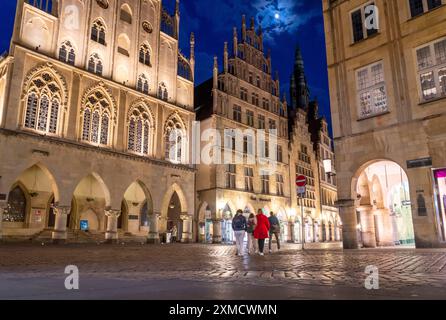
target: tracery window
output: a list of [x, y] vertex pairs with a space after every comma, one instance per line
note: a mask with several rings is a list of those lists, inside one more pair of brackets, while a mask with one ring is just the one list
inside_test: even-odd
[[6, 211], [3, 215], [3, 221], [8, 222], [26, 222], [26, 214], [27, 202], [24, 191], [17, 185], [14, 189], [9, 192], [8, 199], [8, 206]]
[[95, 20], [93, 23], [91, 30], [91, 40], [92, 40], [99, 43], [103, 45], [106, 45], [105, 38], [106, 32], [106, 28], [103, 22], [99, 20]]
[[167, 88], [164, 82], [159, 85], [158, 92], [158, 98], [163, 99], [161, 100], [167, 101], [168, 99], [168, 93]]
[[99, 55], [95, 53], [90, 58], [88, 62], [88, 71], [96, 74], [102, 76], [103, 70], [103, 65], [102, 61], [99, 56]]
[[58, 122], [61, 100], [61, 89], [54, 76], [47, 72], [42, 72], [33, 78], [30, 83], [31, 83], [26, 101], [26, 105], [24, 121], [24, 127], [30, 129], [45, 133], [57, 134], [58, 128]]
[[138, 78], [137, 85], [137, 90], [143, 93], [148, 94], [149, 94], [149, 81], [145, 74], [141, 74]]
[[168, 121], [165, 128], [165, 158], [170, 161], [174, 163], [180, 163], [185, 161], [186, 149], [186, 140], [185, 129], [180, 121], [177, 117], [174, 117]]
[[151, 67], [151, 52], [150, 47], [146, 44], [142, 44], [139, 51], [139, 62], [148, 66]]
[[75, 51], [70, 41], [67, 41], [63, 42], [59, 49], [59, 60], [65, 63], [67, 63], [71, 65], [73, 65], [75, 64], [75, 60], [76, 54], [75, 56]]
[[111, 104], [107, 96], [102, 91], [98, 90], [93, 92], [87, 97], [83, 112], [82, 140], [88, 142], [99, 145], [109, 145], [110, 135]]
[[128, 130], [128, 150], [137, 153], [147, 155], [149, 154], [150, 146], [150, 140], [152, 135], [151, 130], [151, 117], [145, 106], [139, 105], [132, 110], [129, 121]]

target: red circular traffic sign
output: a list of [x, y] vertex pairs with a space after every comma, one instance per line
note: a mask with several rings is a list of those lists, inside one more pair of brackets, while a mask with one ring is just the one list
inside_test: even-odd
[[307, 184], [307, 180], [306, 176], [302, 175], [298, 175], [296, 178], [296, 186], [301, 187], [305, 187]]

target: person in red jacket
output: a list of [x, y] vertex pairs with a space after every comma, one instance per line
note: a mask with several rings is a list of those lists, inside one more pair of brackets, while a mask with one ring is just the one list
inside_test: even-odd
[[256, 217], [257, 221], [257, 224], [254, 231], [254, 235], [255, 239], [258, 239], [258, 245], [259, 253], [262, 257], [264, 254], [263, 252], [265, 243], [265, 239], [269, 238], [269, 234], [270, 224], [268, 218], [263, 214], [263, 210], [259, 209]]

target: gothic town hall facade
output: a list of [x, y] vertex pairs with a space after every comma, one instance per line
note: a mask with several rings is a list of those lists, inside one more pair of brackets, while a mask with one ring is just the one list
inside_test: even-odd
[[[194, 209], [194, 170], [189, 164], [188, 141], [195, 116], [193, 110], [194, 68], [194, 35], [190, 39], [191, 50], [188, 58], [179, 51], [180, 6], [177, 0], [175, 12], [169, 13], [162, 6], [160, 0], [74, 0], [52, 1], [18, 0], [15, 24], [9, 55], [0, 60], [0, 191], [4, 211], [1, 228], [3, 236], [28, 237], [36, 235], [56, 242], [78, 237], [83, 226], [90, 230], [89, 237], [99, 236], [111, 241], [127, 234], [140, 235], [154, 242], [159, 241], [158, 234], [177, 224], [183, 242], [191, 240]], [[174, 143], [170, 138], [173, 132], [175, 137]], [[173, 142], [176, 149], [171, 153]]]

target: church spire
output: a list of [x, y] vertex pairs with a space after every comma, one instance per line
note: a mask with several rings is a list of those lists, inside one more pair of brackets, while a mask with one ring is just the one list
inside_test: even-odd
[[291, 106], [294, 109], [302, 108], [301, 109], [307, 110], [310, 98], [310, 94], [305, 74], [304, 63], [301, 51], [299, 46], [297, 45], [295, 53], [295, 57], [294, 68], [293, 72], [291, 76], [290, 91], [291, 101], [292, 99]]

